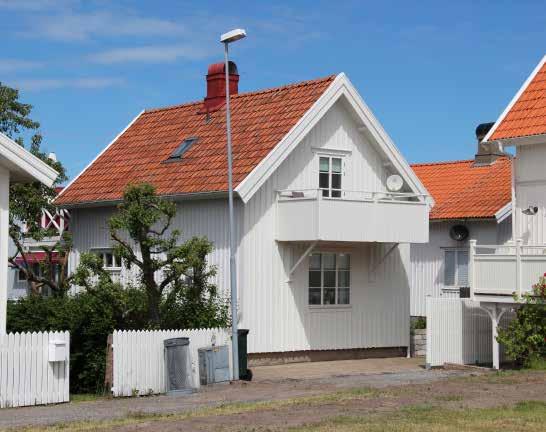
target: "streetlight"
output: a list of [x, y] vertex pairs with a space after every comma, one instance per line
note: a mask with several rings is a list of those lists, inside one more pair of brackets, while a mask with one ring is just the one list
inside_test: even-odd
[[226, 105], [226, 122], [227, 144], [228, 174], [228, 195], [229, 217], [230, 262], [230, 279], [231, 301], [232, 329], [232, 355], [233, 379], [238, 381], [239, 377], [238, 342], [237, 303], [236, 251], [234, 220], [233, 191], [232, 174], [232, 154], [231, 131], [230, 97], [229, 88], [229, 72], [228, 49], [229, 44], [245, 37], [247, 33], [242, 29], [235, 29], [221, 35], [220, 42], [224, 44], [225, 62]]

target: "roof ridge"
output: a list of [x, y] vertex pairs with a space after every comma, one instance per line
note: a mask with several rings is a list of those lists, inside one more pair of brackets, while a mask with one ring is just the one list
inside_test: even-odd
[[[247, 92], [239, 93], [231, 96], [233, 99], [242, 97], [251, 96], [284, 90], [316, 84], [330, 80], [332, 80], [338, 75], [332, 74], [327, 76], [323, 77], [286, 84], [285, 85]], [[194, 101], [160, 107], [145, 109], [144, 114], [161, 111], [164, 111], [186, 107], [193, 105], [202, 104], [204, 100], [200, 100]]]
[[[443, 165], [448, 165], [461, 164], [466, 163], [473, 162], [476, 160], [473, 158], [471, 159], [456, 160], [450, 161], [445, 161], [429, 162], [410, 164], [411, 167], [432, 166]], [[490, 165], [485, 165], [488, 166], [493, 166], [496, 162], [496, 161], [509, 160], [509, 158], [505, 156], [499, 156], [498, 158], [494, 163]]]

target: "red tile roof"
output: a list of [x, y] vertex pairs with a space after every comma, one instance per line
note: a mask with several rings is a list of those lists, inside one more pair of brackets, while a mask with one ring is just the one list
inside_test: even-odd
[[[224, 107], [212, 113], [208, 122], [203, 111], [203, 101], [146, 111], [75, 180], [56, 200], [57, 205], [66, 205], [90, 202], [119, 200], [126, 185], [131, 182], [148, 182], [153, 184], [161, 195], [227, 191], [227, 176], [225, 114]], [[238, 185], [279, 142], [311, 107], [332, 82], [335, 76], [255, 92], [233, 95], [231, 99], [232, 121], [234, 188]], [[171, 153], [188, 137], [198, 137], [198, 141], [190, 147], [181, 160], [173, 162], [165, 162]]]
[[493, 140], [513, 138], [534, 135], [546, 134], [546, 61], [543, 60], [542, 65], [518, 98], [498, 125], [488, 140]]
[[426, 188], [435, 200], [435, 205], [430, 214], [430, 220], [449, 219], [486, 218], [493, 218], [496, 212], [511, 200], [511, 167], [509, 158], [500, 158], [494, 164], [487, 166], [473, 167], [474, 160], [456, 161], [412, 165], [412, 168]]

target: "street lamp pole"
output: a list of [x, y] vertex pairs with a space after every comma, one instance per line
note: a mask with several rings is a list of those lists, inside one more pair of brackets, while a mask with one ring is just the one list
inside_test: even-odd
[[237, 29], [221, 35], [220, 41], [224, 44], [225, 70], [226, 100], [226, 123], [227, 145], [228, 179], [228, 196], [229, 218], [230, 265], [230, 280], [231, 302], [232, 332], [232, 355], [233, 379], [238, 381], [239, 377], [238, 338], [238, 306], [236, 262], [236, 243], [234, 213], [233, 187], [232, 172], [232, 149], [231, 126], [229, 77], [229, 43], [244, 38], [246, 35], [245, 30]]

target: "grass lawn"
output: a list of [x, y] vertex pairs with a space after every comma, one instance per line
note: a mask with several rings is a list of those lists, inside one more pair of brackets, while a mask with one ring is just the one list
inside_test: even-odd
[[539, 401], [525, 401], [517, 404], [513, 407], [504, 407], [484, 409], [449, 410], [425, 405], [405, 408], [393, 413], [385, 414], [374, 414], [363, 416], [339, 416], [327, 421], [302, 427], [288, 429], [293, 432], [321, 431], [348, 432], [356, 431], [375, 432], [403, 431], [408, 432], [419, 432], [440, 431], [444, 432], [475, 431], [486, 432], [501, 431], [523, 431], [527, 432], [544, 431], [546, 427], [546, 403]]

